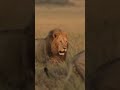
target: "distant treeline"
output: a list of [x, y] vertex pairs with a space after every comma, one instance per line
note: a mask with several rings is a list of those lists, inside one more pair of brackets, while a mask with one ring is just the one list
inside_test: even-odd
[[35, 0], [36, 3], [47, 4], [70, 4], [71, 3], [70, 0]]

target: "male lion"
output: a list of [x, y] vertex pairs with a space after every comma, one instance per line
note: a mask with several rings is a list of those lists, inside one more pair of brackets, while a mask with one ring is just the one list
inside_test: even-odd
[[48, 61], [57, 62], [64, 61], [66, 57], [68, 46], [68, 41], [67, 34], [63, 31], [60, 29], [53, 29], [55, 30], [51, 30], [46, 38], [38, 40], [35, 41], [35, 46], [36, 60], [38, 60], [42, 61], [46, 63]]

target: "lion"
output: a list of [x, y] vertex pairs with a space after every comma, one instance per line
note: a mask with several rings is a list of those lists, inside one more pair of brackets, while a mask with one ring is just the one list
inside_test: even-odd
[[85, 80], [85, 51], [84, 50], [80, 52], [73, 57], [72, 62], [70, 62], [69, 67], [68, 75], [67, 76], [66, 81], [69, 79], [74, 68], [75, 70], [79, 75], [82, 79], [84, 82]]
[[65, 61], [67, 53], [68, 47], [68, 40], [66, 32], [65, 32], [60, 29], [53, 29], [55, 30], [51, 30], [47, 36], [46, 38], [40, 39], [36, 39], [35, 42], [35, 46], [36, 60], [42, 61], [46, 63], [46, 62], [51, 61], [56, 63], [57, 62]]

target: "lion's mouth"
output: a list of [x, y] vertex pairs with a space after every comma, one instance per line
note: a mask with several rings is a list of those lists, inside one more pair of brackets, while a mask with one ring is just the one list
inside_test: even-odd
[[65, 54], [65, 51], [59, 51], [59, 55], [62, 56], [66, 55]]

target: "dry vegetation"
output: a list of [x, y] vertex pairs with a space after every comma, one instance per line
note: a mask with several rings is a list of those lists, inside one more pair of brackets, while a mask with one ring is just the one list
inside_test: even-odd
[[[76, 4], [75, 6], [69, 6], [45, 5], [36, 5], [35, 10], [35, 38], [45, 38], [49, 31], [55, 28], [60, 28], [64, 30], [68, 33], [69, 43], [70, 41], [69, 53], [67, 57], [67, 62], [76, 54], [82, 50], [85, 49], [85, 13], [84, 0], [74, 0]], [[35, 76], [36, 81], [36, 85], [35, 86], [36, 90], [84, 90], [84, 83], [83, 83], [78, 75], [79, 74], [73, 73], [70, 80], [66, 82], [64, 82], [64, 80], [68, 72], [68, 70], [67, 63], [65, 63], [55, 66], [57, 65], [48, 65], [50, 73], [51, 73], [51, 78], [47, 78], [43, 70], [43, 67], [41, 63], [36, 62], [36, 68], [35, 66], [36, 74], [36, 78]]]

